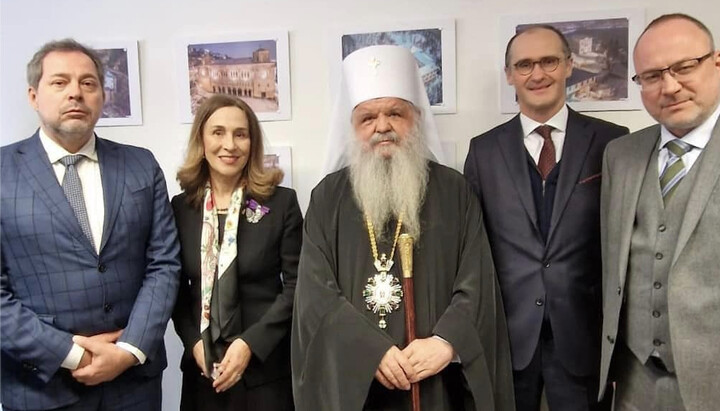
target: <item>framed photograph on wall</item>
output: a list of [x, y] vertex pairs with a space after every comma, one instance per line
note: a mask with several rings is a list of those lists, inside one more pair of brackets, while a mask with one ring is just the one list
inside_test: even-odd
[[366, 25], [361, 27], [338, 29], [332, 36], [337, 39], [330, 54], [331, 91], [339, 86], [342, 60], [353, 51], [373, 45], [398, 45], [409, 49], [415, 57], [426, 87], [433, 112], [437, 114], [456, 113], [456, 69], [455, 30], [454, 19], [445, 20]]
[[[568, 40], [572, 52], [573, 72], [566, 85], [567, 102], [576, 111], [598, 111], [639, 110], [643, 108], [638, 87], [630, 79], [635, 73], [632, 57], [632, 49], [645, 24], [643, 9], [620, 9], [595, 11], [505, 16], [501, 18], [499, 42], [500, 46], [499, 55], [504, 56], [507, 42], [514, 35], [535, 24], [548, 24], [560, 30]], [[519, 111], [513, 86], [508, 85], [503, 70], [500, 81], [501, 113], [515, 113]]]
[[288, 36], [286, 31], [237, 34], [231, 34], [179, 39], [177, 46], [177, 72], [179, 113], [181, 122], [191, 123], [196, 110], [205, 99], [214, 94], [225, 94], [239, 97], [248, 103], [261, 121], [287, 120], [291, 118], [290, 80], [289, 65]]
[[292, 188], [292, 165], [291, 146], [266, 146], [264, 156], [264, 167], [277, 167], [284, 171], [284, 176], [283, 181], [279, 184], [284, 187]]
[[102, 114], [96, 126], [115, 126], [142, 125], [141, 96], [138, 51], [138, 42], [134, 41], [121, 41], [93, 42], [89, 43], [98, 53], [104, 65], [104, 79], [105, 101]]

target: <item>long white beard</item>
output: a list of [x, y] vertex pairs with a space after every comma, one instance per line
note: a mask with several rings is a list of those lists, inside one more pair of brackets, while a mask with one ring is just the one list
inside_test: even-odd
[[[420, 212], [424, 201], [429, 174], [429, 152], [416, 125], [405, 139], [399, 140], [396, 133], [376, 133], [371, 139], [370, 147], [365, 146], [359, 139], [353, 138], [349, 148], [350, 168], [350, 176], [354, 194], [363, 211], [370, 219], [375, 229], [375, 234], [378, 239], [386, 239], [388, 234], [394, 235], [395, 227], [386, 227], [389, 218], [403, 214], [403, 232], [410, 234], [416, 241], [420, 238], [421, 230]], [[399, 141], [393, 152], [387, 159], [373, 150], [374, 143], [389, 139]]]

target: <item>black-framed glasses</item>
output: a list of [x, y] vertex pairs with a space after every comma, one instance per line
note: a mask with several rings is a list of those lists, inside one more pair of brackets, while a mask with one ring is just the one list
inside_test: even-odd
[[702, 62], [714, 54], [714, 50], [700, 57], [683, 60], [675, 63], [664, 68], [654, 70], [650, 70], [633, 76], [632, 79], [635, 83], [641, 86], [644, 90], [651, 89], [658, 87], [662, 84], [664, 73], [667, 72], [678, 81], [683, 81], [697, 69]]
[[555, 71], [559, 65], [561, 58], [554, 56], [547, 56], [541, 58], [538, 60], [524, 59], [517, 62], [513, 64], [514, 69], [521, 75], [529, 75], [533, 70], [536, 64], [540, 66], [543, 71], [547, 73]]

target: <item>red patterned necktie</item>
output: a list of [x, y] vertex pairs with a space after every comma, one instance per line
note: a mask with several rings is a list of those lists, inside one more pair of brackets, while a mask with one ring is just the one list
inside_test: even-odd
[[551, 137], [551, 132], [554, 128], [548, 125], [541, 125], [534, 130], [543, 137], [544, 142], [540, 154], [537, 166], [543, 181], [545, 180], [556, 164], [556, 156], [555, 147]]

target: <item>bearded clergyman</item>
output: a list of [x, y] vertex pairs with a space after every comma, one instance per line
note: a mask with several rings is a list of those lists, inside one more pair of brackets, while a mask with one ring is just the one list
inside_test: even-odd
[[[418, 386], [422, 410], [513, 410], [514, 405], [507, 330], [492, 260], [477, 198], [460, 174], [434, 161], [440, 157], [440, 144], [424, 85], [414, 56], [406, 49], [396, 46], [370, 46], [354, 52], [344, 60], [342, 84], [331, 129], [331, 151], [327, 164], [334, 170], [313, 191], [305, 223], [293, 320], [292, 347], [293, 388], [297, 410], [410, 410], [412, 383]], [[413, 270], [416, 340], [406, 342], [405, 310], [408, 297], [400, 286], [402, 271], [398, 253], [398, 236], [406, 233], [414, 239]]]

